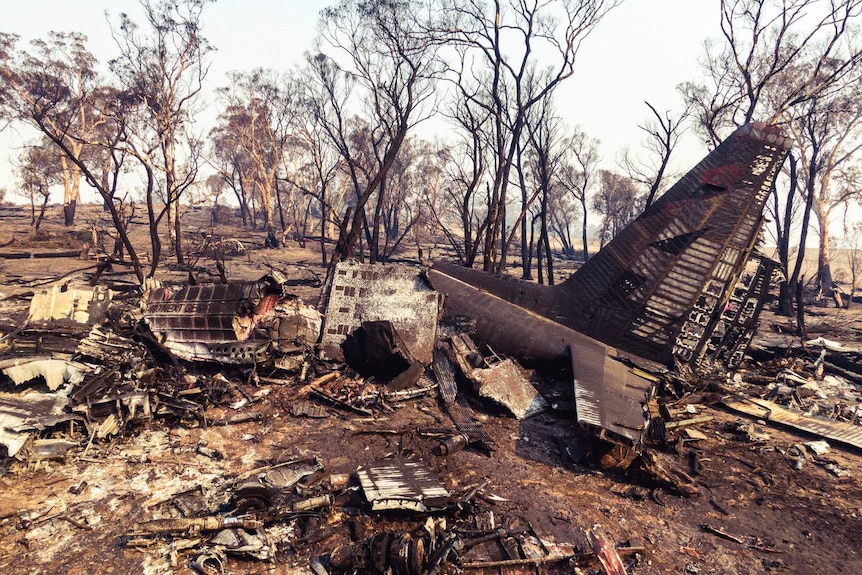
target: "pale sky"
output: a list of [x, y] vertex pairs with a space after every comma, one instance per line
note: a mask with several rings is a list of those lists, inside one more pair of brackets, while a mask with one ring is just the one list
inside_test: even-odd
[[[557, 109], [569, 125], [579, 125], [591, 136], [600, 140], [604, 166], [613, 169], [619, 151], [624, 145], [636, 150], [645, 135], [636, 127], [649, 115], [643, 100], [649, 100], [659, 111], [680, 109], [681, 105], [675, 85], [699, 77], [697, 61], [703, 53], [703, 40], [719, 34], [719, 0], [627, 0], [607, 16], [583, 43], [573, 77], [565, 81], [558, 94]], [[209, 79], [212, 88], [223, 85], [226, 71], [249, 70], [260, 67], [285, 71], [300, 62], [304, 51], [311, 49], [319, 10], [331, 3], [324, 0], [219, 0], [204, 11], [204, 34], [215, 47]], [[120, 12], [127, 12], [140, 22], [137, 0], [0, 0], [0, 30], [21, 35], [23, 47], [30, 39], [45, 37], [50, 30], [84, 32], [89, 38], [88, 49], [104, 64], [117, 53], [105, 17], [106, 9], [115, 23]], [[0, 186], [12, 191], [17, 181], [11, 161], [17, 157], [22, 136], [7, 129], [0, 133]], [[676, 153], [676, 170], [687, 171], [706, 151], [692, 135], [682, 141]], [[82, 190], [84, 202], [96, 197]], [[207, 95], [209, 105], [214, 107], [214, 97]], [[199, 127], [203, 133], [209, 132], [210, 125]]]

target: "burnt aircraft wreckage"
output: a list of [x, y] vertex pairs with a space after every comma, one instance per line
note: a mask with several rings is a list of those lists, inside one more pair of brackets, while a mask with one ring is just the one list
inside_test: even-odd
[[[430, 287], [414, 269], [343, 262], [335, 269], [325, 297], [328, 305], [322, 318], [314, 310], [285, 296], [283, 277], [238, 285], [151, 290], [146, 298], [143, 317], [157, 340], [180, 359], [241, 363], [264, 362], [317, 339], [321, 355], [341, 360], [340, 348], [365, 321], [388, 321], [405, 341], [393, 347], [404, 352], [403, 362], [412, 366], [410, 382], [432, 361], [440, 294], [445, 296], [445, 314], [474, 319], [476, 337], [497, 351], [530, 362], [569, 358], [572, 366], [577, 421], [608, 437], [640, 448], [650, 433], [651, 401], [659, 384], [739, 364], [754, 334], [776, 264], [755, 252], [764, 204], [790, 145], [776, 127], [751, 123], [738, 129], [560, 286], [544, 286], [437, 261], [427, 273]], [[433, 353], [434, 371], [440, 380], [439, 353]]]
[[[776, 128], [754, 123], [736, 131], [566, 281], [558, 286], [544, 286], [438, 262], [427, 272], [406, 266], [340, 262], [332, 271], [321, 309], [308, 306], [291, 293], [292, 281], [275, 271], [255, 282], [156, 288], [145, 291], [140, 307], [118, 326], [122, 335], [95, 325], [76, 351], [78, 356], [116, 363], [121, 356], [146, 354], [132, 336], [166, 359], [243, 366], [262, 364], [305, 377], [318, 361], [348, 362], [361, 376], [389, 382], [384, 393], [396, 396], [439, 386], [448, 413], [467, 442], [493, 448], [493, 442], [456, 400], [455, 366], [483, 392], [521, 418], [542, 409], [540, 398], [516, 369], [472, 357], [479, 354], [465, 333], [450, 337], [451, 354], [437, 347], [441, 293], [445, 314], [474, 319], [476, 338], [496, 351], [524, 361], [571, 360], [576, 422], [639, 451], [646, 439], [661, 438], [662, 422], [654, 397], [659, 386], [713, 370], [738, 365], [754, 333], [776, 264], [755, 253], [764, 204], [790, 144]], [[119, 400], [123, 407], [115, 414], [121, 423], [174, 406], [164, 392], [151, 397], [136, 386], [130, 396], [116, 368], [105, 375], [86, 374], [80, 385], [63, 375], [45, 375], [44, 379], [75, 386], [70, 399], [80, 405], [90, 426], [102, 425], [104, 413], [92, 406]], [[56, 291], [33, 303], [29, 323], [65, 321], [95, 324], [111, 298]], [[21, 382], [67, 366], [36, 362], [19, 374], [14, 364], [0, 366], [9, 377]], [[3, 426], [20, 427], [37, 415], [16, 408], [15, 422]], [[23, 437], [14, 437], [11, 452], [20, 448]], [[155, 398], [145, 410], [138, 409], [146, 397]], [[131, 357], [127, 363], [136, 366], [142, 361]]]
[[[754, 251], [762, 223], [764, 204], [791, 143], [776, 127], [753, 122], [738, 129], [561, 285], [544, 286], [436, 261], [427, 274], [434, 288], [445, 295], [446, 314], [473, 318], [477, 337], [499, 351], [522, 359], [538, 361], [571, 357], [577, 421], [639, 446], [649, 431], [650, 415], [647, 404], [661, 378], [705, 373], [719, 366], [735, 367], [741, 360], [757, 326], [759, 313], [764, 305], [775, 263]], [[751, 259], [758, 261], [757, 269], [741, 281]]]

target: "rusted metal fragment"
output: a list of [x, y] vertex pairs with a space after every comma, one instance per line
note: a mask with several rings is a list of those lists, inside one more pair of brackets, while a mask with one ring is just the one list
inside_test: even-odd
[[333, 358], [342, 359], [341, 345], [347, 336], [359, 327], [363, 321], [389, 321], [399, 334], [413, 357], [425, 365], [431, 362], [436, 333], [439, 310], [439, 296], [427, 283], [417, 268], [400, 265], [372, 265], [349, 261], [336, 264], [329, 293], [321, 344], [326, 355]]
[[153, 408], [151, 395], [149, 391], [139, 390], [124, 390], [121, 386], [102, 396], [92, 397], [81, 403], [72, 406], [73, 411], [84, 415], [90, 429], [95, 431], [96, 437], [100, 439], [118, 434], [129, 421], [152, 418]]
[[600, 561], [603, 570], [606, 575], [626, 575], [626, 569], [614, 546], [607, 538], [603, 530], [599, 524], [595, 524], [591, 529], [587, 531], [587, 537], [593, 551]]
[[583, 425], [594, 426], [611, 433], [618, 438], [623, 438], [635, 445], [642, 445], [650, 420], [647, 403], [654, 394], [658, 377], [609, 352], [611, 348], [597, 342], [580, 342], [571, 348], [572, 367], [577, 421]]
[[518, 419], [524, 419], [540, 413], [547, 407], [547, 403], [520, 371], [512, 360], [507, 359], [488, 368], [476, 369], [472, 371], [471, 375], [479, 384], [479, 395], [487, 397], [504, 406]]
[[94, 326], [87, 335], [78, 343], [77, 353], [100, 361], [108, 365], [117, 365], [120, 361], [130, 362], [134, 359], [142, 360], [147, 354], [147, 350], [143, 345], [127, 337], [120, 336], [101, 326]]
[[418, 461], [392, 460], [377, 463], [358, 469], [357, 473], [367, 500], [371, 503], [373, 511], [392, 510], [409, 510], [423, 512], [429, 509], [446, 505], [450, 499], [450, 494], [424, 464]]
[[66, 413], [66, 408], [69, 404], [69, 399], [67, 395], [62, 393], [42, 393], [34, 391], [17, 394], [0, 393], [0, 445], [5, 446], [9, 457], [16, 456], [29, 439], [31, 430], [40, 430], [52, 425], [78, 417]]
[[34, 295], [31, 301], [28, 318], [28, 324], [40, 324], [66, 322], [82, 324], [95, 323], [102, 319], [113, 295], [111, 291], [101, 287], [97, 287], [93, 289], [82, 289], [55, 285], [51, 289]]
[[698, 364], [703, 372], [711, 363], [733, 368], [739, 365], [749, 347], [760, 322], [760, 315], [765, 304], [771, 300], [769, 289], [774, 275], [778, 273], [779, 263], [760, 254], [755, 254], [752, 259], [757, 261], [757, 270], [744, 281], [740, 281], [730, 293], [719, 321], [713, 329], [711, 338], [706, 341]]
[[294, 297], [285, 294], [280, 284], [268, 276], [257, 282], [219, 284], [183, 287], [176, 291], [162, 287], [148, 291], [144, 305], [144, 321], [160, 343], [179, 358], [191, 361], [217, 361], [226, 363], [247, 364], [267, 360], [271, 351], [294, 351], [298, 342], [316, 342], [320, 327], [320, 318], [317, 312]]
[[778, 404], [765, 400], [755, 398], [727, 397], [722, 400], [723, 404], [733, 410], [771, 422], [788, 426], [793, 428], [847, 445], [862, 449], [862, 427], [850, 423], [813, 416], [790, 410]]
[[469, 438], [469, 443], [480, 443], [487, 449], [493, 449], [494, 444], [492, 439], [482, 427], [474, 420], [469, 409], [457, 403], [457, 385], [454, 374], [453, 364], [448, 354], [443, 349], [435, 349], [434, 354], [434, 360], [432, 366], [432, 370], [437, 381], [446, 410], [458, 430]]
[[140, 533], [148, 534], [159, 533], [171, 533], [182, 532], [197, 533], [203, 531], [218, 531], [228, 527], [252, 529], [262, 527], [262, 522], [253, 518], [208, 516], [199, 518], [177, 518], [155, 519], [142, 522], [137, 525]]
[[38, 439], [33, 441], [29, 448], [29, 459], [33, 460], [54, 459], [63, 459], [69, 450], [80, 445], [78, 442], [73, 442], [60, 438], [55, 439]]
[[[457, 538], [451, 536], [447, 537], [445, 519], [433, 519], [429, 518], [422, 527], [406, 532], [379, 531], [373, 535], [357, 542], [338, 546], [329, 555], [330, 565], [339, 572], [370, 573], [388, 573], [394, 575], [422, 575], [442, 572], [441, 564], [454, 549]], [[312, 571], [317, 575], [327, 575], [322, 566], [312, 565]]]

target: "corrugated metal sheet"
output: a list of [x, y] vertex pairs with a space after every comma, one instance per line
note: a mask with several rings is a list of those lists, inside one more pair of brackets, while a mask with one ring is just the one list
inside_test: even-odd
[[654, 382], [641, 376], [639, 372], [616, 357], [612, 349], [598, 342], [579, 342], [571, 351], [576, 413], [578, 423], [599, 427], [636, 445], [641, 443], [649, 421], [649, 415], [645, 406], [654, 389]]
[[418, 461], [392, 460], [377, 463], [358, 469], [357, 473], [366, 498], [372, 505], [372, 510], [395, 509], [399, 508], [420, 509], [417, 504], [426, 507], [439, 507], [449, 503], [450, 493], [441, 485], [439, 481], [423, 463]]
[[[431, 269], [428, 274], [435, 288], [447, 294], [447, 314], [464, 315], [475, 319], [475, 332], [477, 338], [490, 344], [496, 351], [531, 361], [550, 361], [570, 355], [573, 369], [577, 417], [580, 423], [603, 428], [617, 437], [633, 444], [639, 444], [648, 424], [648, 417], [643, 406], [655, 383], [638, 375], [633, 365], [647, 372], [661, 372], [663, 367], [648, 360], [632, 356], [528, 310], [450, 276], [441, 270]], [[441, 379], [441, 394], [445, 393], [444, 383]]]
[[473, 419], [468, 409], [457, 403], [457, 385], [455, 378], [453, 364], [446, 352], [437, 348], [434, 352], [434, 360], [432, 366], [432, 370], [439, 385], [440, 394], [444, 401], [445, 408], [459, 431], [467, 436], [470, 443], [482, 443], [487, 449], [492, 449], [494, 444], [487, 432]]
[[238, 341], [232, 324], [234, 316], [252, 313], [256, 302], [261, 297], [261, 287], [256, 283], [232, 283], [200, 286], [187, 286], [174, 291], [168, 288], [158, 288], [150, 291], [145, 303], [144, 318], [151, 331], [166, 348], [181, 358], [193, 361], [223, 361], [233, 363], [251, 363], [265, 359], [264, 351], [269, 343], [268, 339], [251, 338], [242, 342]]
[[249, 364], [266, 360], [271, 347], [283, 351], [283, 347], [291, 348], [297, 340], [316, 342], [320, 328], [320, 318], [317, 312], [297, 299], [283, 293], [282, 288], [270, 275], [256, 282], [240, 282], [182, 287], [178, 289], [156, 288], [147, 293], [143, 312], [144, 320], [152, 333], [163, 346], [180, 358], [191, 361], [215, 361], [238, 364]]
[[790, 410], [770, 401], [759, 399], [730, 397], [722, 399], [722, 403], [730, 409], [768, 421], [784, 425], [834, 441], [862, 449], [862, 426], [854, 425], [846, 422], [836, 421], [820, 417], [806, 415], [802, 413]]
[[581, 307], [570, 326], [605, 343], [644, 357], [666, 362], [673, 356], [696, 368], [728, 298], [750, 256], [761, 225], [763, 207], [775, 177], [787, 153], [788, 141], [775, 128], [749, 124], [735, 132], [574, 274], [564, 285], [576, 307]]

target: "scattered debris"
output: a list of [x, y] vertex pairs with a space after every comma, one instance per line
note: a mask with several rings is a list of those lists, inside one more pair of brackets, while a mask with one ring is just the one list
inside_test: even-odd
[[104, 317], [107, 307], [113, 296], [111, 291], [98, 286], [92, 289], [70, 288], [67, 284], [53, 286], [50, 290], [34, 294], [31, 301], [28, 319], [28, 324], [57, 325], [61, 323], [94, 324], [100, 322]]
[[90, 371], [85, 365], [60, 359], [53, 359], [49, 357], [39, 358], [16, 359], [0, 361], [0, 369], [17, 385], [21, 385], [38, 378], [42, 378], [50, 391], [56, 391], [65, 384], [77, 384], [83, 381], [85, 372]]
[[612, 543], [607, 538], [600, 524], [595, 524], [587, 532], [587, 537], [593, 551], [600, 561], [602, 568], [606, 575], [626, 575], [626, 569], [620, 557]]
[[[343, 572], [419, 575], [454, 569], [498, 573], [571, 571], [573, 566], [596, 559], [606, 575], [622, 575], [638, 561], [645, 544], [636, 536], [616, 548], [597, 524], [585, 532], [589, 546], [552, 542], [518, 517], [516, 497], [491, 494], [492, 472], [480, 477], [460, 466], [476, 457], [496, 462], [495, 441], [514, 443], [519, 465], [545, 457], [559, 474], [577, 467], [577, 481], [600, 468], [616, 477], [610, 493], [648, 505], [667, 505], [663, 493], [685, 495], [712, 488], [705, 479], [717, 464], [703, 448], [726, 439], [749, 441], [752, 454], [775, 453], [791, 477], [818, 466], [839, 478], [850, 474], [823, 439], [779, 449], [759, 424], [723, 421], [709, 410], [723, 384], [742, 389], [752, 380], [770, 400], [727, 396], [722, 402], [731, 409], [848, 445], [862, 446], [854, 349], [822, 337], [806, 343], [820, 352], [726, 379], [723, 370], [740, 366], [766, 302], [775, 263], [753, 252], [762, 204], [787, 147], [785, 139], [769, 127], [744, 126], [566, 282], [552, 288], [505, 279], [442, 263], [428, 271], [401, 265], [337, 264], [322, 295], [323, 316], [290, 292], [295, 282], [276, 270], [255, 282], [150, 287], [143, 295], [60, 285], [32, 298], [28, 319], [5, 335], [0, 398], [0, 441], [5, 455], [44, 469], [66, 458], [81, 462], [121, 461], [134, 475], [127, 489], [149, 494], [124, 542], [179, 568], [181, 557], [199, 573], [226, 572], [235, 557], [303, 565], [318, 575]], [[61, 519], [66, 529], [93, 530], [98, 521], [46, 507], [39, 518], [19, 509], [1, 518], [20, 522], [22, 532]], [[304, 439], [324, 434], [328, 443], [369, 437], [356, 453], [343, 452], [331, 474]], [[171, 492], [149, 495], [157, 461], [181, 470]], [[60, 486], [59, 493], [85, 497], [111, 483], [88, 475]], [[778, 553], [768, 541], [739, 537], [704, 522], [702, 531], [758, 551]], [[710, 493], [708, 514], [730, 518], [746, 503]], [[553, 386], [525, 367], [537, 360], [559, 360]], [[492, 399], [521, 421], [493, 420], [478, 397]], [[575, 525], [580, 510], [552, 510], [545, 525]], [[757, 488], [776, 486], [775, 476], [749, 464]], [[119, 508], [132, 492], [114, 487], [110, 505]], [[523, 492], [558, 479], [523, 477]], [[152, 443], [124, 444], [137, 433], [159, 435]], [[218, 441], [231, 432], [222, 426], [244, 424], [233, 443]], [[681, 539], [680, 551], [700, 561], [702, 552]], [[828, 419], [814, 416], [824, 398], [841, 399], [828, 405]], [[62, 345], [46, 350], [42, 338], [50, 332]], [[604, 504], [583, 514], [617, 516]], [[443, 293], [447, 320], [437, 333]], [[579, 426], [557, 426], [561, 417], [571, 417]], [[230, 248], [209, 240], [201, 250]], [[758, 270], [742, 277], [750, 257]]]

